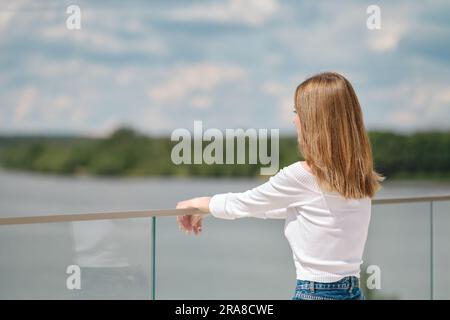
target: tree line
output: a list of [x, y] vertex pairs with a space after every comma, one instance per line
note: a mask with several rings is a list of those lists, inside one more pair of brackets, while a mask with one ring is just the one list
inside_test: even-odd
[[[171, 141], [170, 137], [154, 137], [143, 135], [128, 128], [120, 128], [105, 138], [4, 136], [0, 137], [0, 166], [5, 169], [31, 171], [70, 175], [131, 176], [188, 176], [211, 177], [245, 177], [258, 176], [262, 165], [248, 164], [174, 164], [171, 160], [171, 153], [176, 141]], [[450, 132], [423, 132], [404, 134], [382, 131], [370, 131], [369, 135], [372, 145], [375, 167], [378, 172], [389, 178], [417, 178], [450, 180]], [[296, 137], [282, 136], [279, 141], [280, 169], [302, 158], [297, 147]]]

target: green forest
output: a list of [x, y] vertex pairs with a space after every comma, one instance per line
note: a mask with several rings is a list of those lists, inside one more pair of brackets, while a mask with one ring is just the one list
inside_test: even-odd
[[[261, 164], [226, 164], [174, 164], [171, 160], [172, 148], [179, 142], [171, 141], [170, 137], [154, 137], [143, 135], [128, 128], [120, 128], [106, 138], [31, 136], [0, 136], [0, 166], [4, 169], [41, 172], [68, 175], [131, 176], [187, 176], [210, 177], [248, 177], [260, 175]], [[371, 131], [369, 135], [372, 145], [376, 170], [390, 179], [427, 179], [450, 180], [450, 132], [423, 132], [408, 134], [400, 134], [391, 132]], [[279, 142], [280, 168], [301, 159], [297, 146], [296, 137], [281, 136]], [[269, 142], [268, 150], [271, 151]]]

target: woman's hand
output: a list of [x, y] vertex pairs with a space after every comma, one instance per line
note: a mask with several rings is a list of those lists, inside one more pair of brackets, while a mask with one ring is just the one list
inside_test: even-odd
[[[179, 226], [180, 230], [184, 230], [188, 235], [193, 231], [196, 235], [200, 233], [202, 229], [202, 223], [203, 215], [199, 214], [195, 214], [191, 215], [187, 215], [177, 216], [177, 222]], [[193, 208], [199, 209], [201, 211], [208, 213], [209, 211], [209, 205], [210, 197], [198, 197], [200, 198], [195, 198], [177, 203], [176, 209]]]

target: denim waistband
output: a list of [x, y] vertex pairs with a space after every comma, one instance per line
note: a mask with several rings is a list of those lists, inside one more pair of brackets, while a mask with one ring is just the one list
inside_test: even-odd
[[349, 276], [343, 278], [338, 281], [329, 283], [316, 282], [307, 280], [303, 280], [297, 279], [296, 289], [310, 289], [314, 290], [329, 289], [346, 289], [359, 288], [359, 278], [354, 276]]

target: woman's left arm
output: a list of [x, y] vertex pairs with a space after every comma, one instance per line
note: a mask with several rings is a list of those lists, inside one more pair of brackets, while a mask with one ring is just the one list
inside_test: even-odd
[[218, 218], [233, 220], [237, 218], [252, 217], [265, 219], [270, 218], [286, 218], [286, 208], [291, 204], [300, 200], [302, 192], [299, 184], [290, 166], [282, 169], [265, 183], [254, 188], [241, 193], [227, 193], [217, 194], [212, 197], [209, 202], [209, 210], [212, 215]]
[[[299, 200], [302, 193], [297, 179], [292, 171], [292, 167], [282, 169], [265, 183], [245, 192], [239, 193], [227, 193], [217, 194], [211, 197], [206, 197], [196, 198], [181, 202], [177, 206], [177, 208], [197, 208], [202, 211], [209, 212], [215, 217], [224, 219], [233, 220], [237, 218], [247, 217], [266, 218], [275, 218], [282, 219], [286, 217], [286, 208], [291, 204]], [[199, 220], [201, 224], [201, 217], [195, 217], [196, 215], [182, 217], [180, 227], [188, 232], [190, 230], [195, 232], [195, 225]]]

